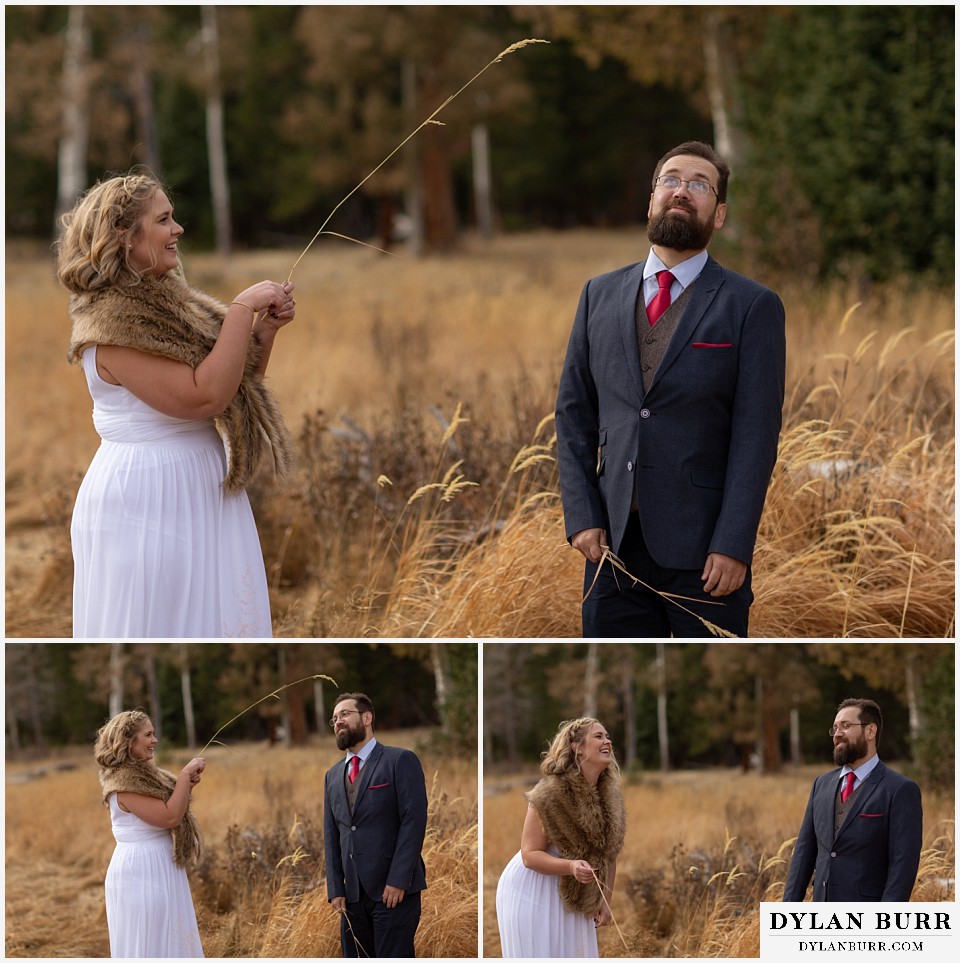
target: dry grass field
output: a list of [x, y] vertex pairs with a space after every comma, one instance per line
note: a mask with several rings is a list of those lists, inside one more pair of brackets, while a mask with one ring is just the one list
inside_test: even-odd
[[[324, 771], [340, 757], [330, 738], [307, 747], [291, 749], [241, 743], [230, 749], [214, 746], [205, 753], [209, 766], [195, 794], [194, 808], [204, 836], [205, 856], [191, 874], [191, 884], [204, 951], [208, 957], [339, 957], [339, 921], [326, 899], [322, 853], [322, 783]], [[5, 857], [6, 957], [109, 957], [103, 890], [104, 875], [114, 846], [108, 811], [101, 806], [92, 752], [74, 750], [55, 759], [7, 764]], [[428, 884], [417, 940], [418, 957], [477, 957], [478, 895], [477, 771], [475, 759], [443, 759], [421, 750], [429, 798], [429, 818], [424, 850]], [[385, 743], [415, 748], [417, 734], [408, 731], [383, 734]], [[186, 762], [190, 755], [179, 751], [158, 761], [171, 769]]]
[[[803, 816], [812, 781], [824, 768], [809, 766], [765, 776], [730, 769], [648, 774], [624, 786], [628, 821], [625, 848], [618, 861], [616, 885], [611, 907], [617, 924], [599, 930], [600, 957], [653, 958], [759, 958], [759, 902], [781, 900], [793, 842]], [[503, 868], [518, 850], [526, 803], [521, 793], [532, 786], [537, 774], [533, 770], [523, 776], [484, 779], [483, 832], [483, 956], [501, 956], [495, 909], [496, 884]], [[954, 900], [955, 892], [940, 881], [954, 878], [954, 799], [924, 792], [924, 841], [919, 878], [912, 897], [914, 901]]]
[[[647, 241], [639, 231], [503, 236], [488, 245], [468, 239], [456, 255], [404, 261], [327, 238], [313, 249], [294, 273], [299, 317], [278, 339], [268, 376], [297, 439], [300, 471], [294, 484], [281, 492], [261, 480], [250, 487], [271, 585], [276, 636], [285, 636], [563, 637], [579, 634], [580, 563], [564, 541], [557, 492], [551, 412], [570, 324], [584, 280], [643, 256]], [[954, 311], [952, 293], [927, 293], [910, 307], [893, 289], [857, 292], [837, 286], [799, 288], [767, 279], [785, 299], [788, 328], [788, 378], [780, 461], [772, 482], [755, 558], [753, 635], [764, 637], [951, 637], [954, 632]], [[9, 637], [67, 637], [71, 634], [69, 518], [78, 483], [98, 444], [82, 372], [66, 364], [66, 298], [55, 282], [49, 251], [9, 247], [6, 270], [6, 632]], [[212, 255], [185, 256], [190, 281], [228, 300], [254, 279], [285, 277], [299, 251], [242, 253], [225, 262]]]

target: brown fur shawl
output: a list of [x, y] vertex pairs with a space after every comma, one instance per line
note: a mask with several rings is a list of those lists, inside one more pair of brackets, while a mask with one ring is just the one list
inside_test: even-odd
[[[150, 761], [131, 760], [122, 765], [111, 769], [100, 768], [99, 775], [105, 806], [109, 797], [114, 792], [130, 792], [157, 798], [166, 802], [172, 794], [176, 784], [176, 777], [171, 773], [158, 767]], [[177, 865], [186, 866], [189, 862], [198, 860], [202, 852], [202, 841], [196, 819], [187, 807], [187, 811], [179, 825], [172, 830], [173, 857]]]
[[[551, 845], [565, 858], [586, 860], [595, 870], [600, 881], [605, 883], [607, 871], [623, 847], [626, 821], [625, 806], [619, 784], [615, 777], [605, 770], [600, 776], [596, 789], [590, 786], [579, 772], [544, 777], [525, 796], [536, 810]], [[561, 899], [569, 910], [592, 917], [597, 913], [604, 900], [596, 883], [580, 884], [571, 874], [560, 877], [559, 888]]]
[[[218, 300], [189, 286], [177, 276], [168, 275], [158, 279], [142, 278], [139, 284], [122, 288], [116, 287], [70, 296], [69, 314], [73, 325], [67, 359], [79, 364], [83, 350], [91, 344], [120, 345], [183, 362], [195, 369], [211, 351], [218, 337], [227, 308]], [[214, 421], [227, 450], [228, 468], [222, 487], [230, 494], [244, 489], [267, 451], [272, 454], [275, 472], [283, 480], [291, 469], [291, 441], [273, 395], [255, 374], [260, 347], [251, 337], [241, 383], [235, 397]]]

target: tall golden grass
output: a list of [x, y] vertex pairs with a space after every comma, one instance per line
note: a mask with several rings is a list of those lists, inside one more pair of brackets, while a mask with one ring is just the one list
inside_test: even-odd
[[[308, 747], [288, 749], [248, 744], [207, 750], [208, 766], [193, 806], [204, 836], [205, 857], [189, 874], [203, 947], [208, 957], [340, 957], [339, 918], [327, 903], [323, 855], [322, 822], [323, 774], [340, 756], [329, 738]], [[109, 953], [102, 883], [113, 848], [109, 814], [100, 804], [96, 772], [90, 753], [76, 750], [57, 759], [7, 764], [5, 857], [6, 957], [108, 957]], [[419, 750], [427, 779], [429, 814], [423, 854], [428, 880], [416, 942], [418, 956], [472, 958], [478, 955], [478, 837], [476, 759], [441, 759], [429, 750]], [[386, 743], [415, 748], [416, 735], [405, 732], [383, 735]], [[159, 760], [168, 769], [186, 762], [189, 756], [180, 751]]]
[[[812, 782], [823, 769], [808, 766], [763, 776], [732, 770], [649, 774], [624, 786], [628, 825], [624, 851], [618, 861], [616, 885], [610, 906], [617, 924], [598, 931], [601, 957], [759, 958], [759, 903], [781, 900], [794, 840], [801, 822]], [[534, 775], [485, 778], [483, 823], [484, 957], [501, 956], [495, 909], [496, 884], [503, 869], [518, 849], [526, 803], [521, 793], [535, 780]], [[911, 899], [915, 901], [954, 900], [954, 798], [924, 791], [923, 850], [919, 877]]]
[[[573, 311], [584, 280], [642, 256], [647, 243], [638, 231], [526, 235], [466, 243], [458, 254], [409, 263], [325, 239], [297, 269], [298, 319], [278, 338], [268, 378], [299, 441], [301, 471], [296, 484], [281, 492], [261, 481], [250, 488], [270, 580], [277, 636], [565, 637], [578, 635], [582, 565], [564, 541], [550, 416]], [[952, 292], [928, 292], [910, 303], [894, 288], [859, 293], [842, 286], [795, 287], [764, 279], [780, 290], [788, 312], [788, 379], [780, 451], [756, 548], [751, 634], [761, 637], [951, 637], [954, 632], [954, 349]], [[79, 481], [97, 445], [82, 373], [65, 365], [65, 299], [40, 251], [7, 251], [7, 634], [16, 637], [70, 635], [69, 514]], [[280, 277], [290, 268], [290, 251], [239, 255], [225, 262], [209, 255], [186, 257], [190, 281], [226, 299], [255, 277]]]

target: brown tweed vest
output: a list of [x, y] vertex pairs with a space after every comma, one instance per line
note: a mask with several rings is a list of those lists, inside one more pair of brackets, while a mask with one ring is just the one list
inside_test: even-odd
[[353, 783], [349, 781], [348, 770], [349, 766], [345, 766], [343, 776], [350, 812], [353, 812], [358, 790], [360, 784], [362, 772], [362, 767], [358, 770], [357, 775]]
[[858, 795], [862, 787], [863, 783], [857, 786], [845, 802], [841, 802], [840, 796], [844, 780], [839, 779], [835, 795], [835, 835], [838, 833], [846, 817]]
[[643, 285], [641, 285], [636, 308], [636, 321], [637, 337], [644, 390], [648, 390], [680, 319], [695, 282], [686, 288], [666, 310], [654, 326], [650, 327], [643, 296]]

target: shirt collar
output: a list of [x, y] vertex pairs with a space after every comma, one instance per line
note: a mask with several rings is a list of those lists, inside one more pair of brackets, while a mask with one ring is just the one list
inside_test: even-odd
[[377, 743], [376, 738], [372, 737], [356, 754], [352, 749], [347, 751], [346, 761], [349, 765], [349, 760], [355, 755], [359, 757], [361, 762], [361, 766], [365, 764]]
[[680, 263], [673, 268], [667, 268], [651, 247], [644, 265], [643, 278], [646, 280], [662, 270], [669, 270], [683, 290], [695, 281], [707, 263], [708, 254], [705, 250]]
[[879, 756], [875, 754], [872, 758], [853, 771], [849, 765], [844, 765], [840, 772], [840, 777], [841, 781], [845, 775], [850, 772], [855, 772], [854, 786], [859, 786], [872, 772], [880, 761]]

